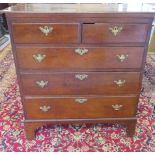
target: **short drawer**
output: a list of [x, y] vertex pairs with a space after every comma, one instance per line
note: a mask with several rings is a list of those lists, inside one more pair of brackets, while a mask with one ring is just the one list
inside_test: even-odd
[[145, 42], [146, 39], [149, 26], [148, 24], [124, 24], [102, 23], [96, 23], [92, 24], [83, 24], [83, 35], [82, 39], [83, 43], [141, 43]]
[[63, 71], [80, 70], [88, 70], [99, 71], [103, 69], [126, 69], [141, 68], [142, 60], [144, 51], [144, 47], [104, 47], [100, 48], [94, 47], [71, 48], [67, 47], [61, 48], [45, 48], [41, 47], [43, 48], [16, 48], [16, 51], [19, 65], [20, 69], [49, 69], [57, 71]]
[[13, 33], [13, 38], [15, 43], [78, 43], [79, 41], [79, 37], [78, 30], [79, 24], [65, 23], [66, 24], [56, 23], [34, 23], [24, 23], [26, 24], [20, 23], [14, 23], [13, 25], [12, 23]]
[[138, 72], [76, 72], [64, 73], [58, 72], [47, 74], [46, 74], [42, 72], [41, 74], [29, 74], [21, 75], [21, 79], [23, 87], [23, 91], [25, 95], [92, 95], [90, 94], [95, 95], [93, 94], [100, 95], [105, 94], [110, 95], [131, 94], [139, 94], [140, 88], [140, 83], [139, 79], [140, 77], [140, 73]]
[[26, 117], [26, 119], [72, 119], [101, 118], [112, 117], [110, 118], [127, 117], [132, 117], [136, 115], [136, 114], [138, 99], [137, 97], [80, 97], [65, 98], [61, 97], [63, 98], [48, 98], [30, 99], [26, 99], [24, 102], [24, 106]]

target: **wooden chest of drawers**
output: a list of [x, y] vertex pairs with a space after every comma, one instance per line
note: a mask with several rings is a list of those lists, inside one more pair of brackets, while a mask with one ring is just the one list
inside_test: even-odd
[[[117, 122], [122, 123], [127, 125], [127, 131], [129, 136], [133, 135], [135, 130], [137, 106], [141, 87], [142, 77], [153, 17], [153, 13], [143, 12], [136, 12], [138, 13], [118, 11], [119, 4], [81, 4], [79, 7], [79, 4], [22, 4], [9, 8], [6, 12], [11, 38], [13, 51], [17, 72], [18, 79], [25, 117], [25, 129], [28, 140], [34, 138], [34, 130], [44, 124], [78, 122], [76, 123], [99, 122], [109, 122], [113, 123]], [[123, 4], [127, 9], [128, 5]], [[93, 5], [93, 11], [90, 10]], [[110, 8], [115, 8], [115, 11]]]

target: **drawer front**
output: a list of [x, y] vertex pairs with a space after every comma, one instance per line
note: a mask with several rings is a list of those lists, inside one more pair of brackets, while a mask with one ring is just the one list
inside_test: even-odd
[[86, 70], [96, 70], [96, 71], [104, 69], [122, 69], [135, 68], [139, 68], [141, 67], [144, 49], [143, 47], [115, 47], [93, 48], [70, 48], [64, 47], [66, 48], [17, 48], [16, 50], [18, 59], [19, 67], [22, 69], [41, 69], [62, 70]]
[[64, 24], [48, 23], [34, 24], [36, 23], [21, 24], [17, 23], [19, 24], [14, 24], [12, 25], [13, 31], [13, 38], [15, 43], [77, 43], [79, 42], [78, 33], [78, 24], [68, 24], [70, 23]]
[[23, 90], [25, 95], [90, 95], [92, 94], [101, 95], [105, 94], [110, 95], [131, 94], [135, 94], [139, 93], [140, 89], [140, 84], [139, 80], [140, 76], [140, 73], [136, 72], [86, 72], [68, 73], [64, 73], [58, 72], [60, 73], [56, 73], [46, 74], [42, 73], [42, 75], [38, 74], [34, 75], [29, 74], [27, 75], [21, 75], [21, 79], [23, 86]]
[[78, 118], [76, 119], [89, 118], [102, 118], [111, 117], [115, 118], [120, 117], [132, 117], [136, 115], [136, 111], [137, 107], [138, 99], [137, 97], [110, 97], [90, 98], [91, 97], [85, 98], [87, 97], [81, 98], [76, 98], [72, 97], [74, 98], [50, 98], [30, 99], [26, 99], [24, 102], [24, 106], [26, 115], [26, 119], [65, 119], [69, 118], [72, 119]]
[[138, 42], [136, 43], [141, 43], [145, 42], [149, 25], [147, 24], [120, 24], [102, 23], [97, 23], [93, 24], [83, 24], [83, 43], [133, 43]]

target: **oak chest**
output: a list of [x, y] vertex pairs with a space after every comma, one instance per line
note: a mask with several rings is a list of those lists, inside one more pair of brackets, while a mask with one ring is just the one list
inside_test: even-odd
[[24, 121], [26, 134], [28, 139], [33, 139], [35, 134], [35, 129], [43, 125], [53, 123], [65, 123], [76, 122], [80, 123], [95, 122], [101, 122], [122, 123], [127, 125], [127, 132], [129, 136], [133, 136], [136, 124], [136, 120], [137, 106], [141, 89], [142, 77], [144, 65], [154, 14], [140, 10], [136, 12], [127, 11], [129, 6], [126, 4], [20, 4], [5, 10], [8, 22], [16, 68], [25, 117]]

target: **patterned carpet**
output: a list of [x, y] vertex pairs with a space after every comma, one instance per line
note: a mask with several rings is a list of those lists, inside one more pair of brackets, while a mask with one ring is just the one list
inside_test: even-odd
[[16, 78], [15, 69], [11, 51], [11, 47], [9, 44], [0, 54], [0, 152], [17, 151], [19, 152], [24, 151], [34, 151], [39, 152], [48, 151], [61, 151], [65, 152], [70, 151], [80, 151], [84, 152], [95, 151], [118, 151], [122, 152], [131, 151], [139, 151], [143, 152], [148, 151], [155, 151], [155, 62], [148, 56], [144, 74], [143, 83], [143, 88], [142, 90], [138, 108], [138, 115], [137, 113], [138, 121], [135, 136], [132, 138], [126, 137], [125, 127], [118, 124], [113, 125], [107, 124], [94, 124], [96, 125], [86, 124], [80, 125], [76, 124], [72, 124], [64, 126], [60, 125], [56, 125], [43, 127], [37, 132], [37, 136], [35, 140], [30, 141], [26, 139], [24, 132], [24, 126], [20, 122], [24, 120], [22, 106]]

